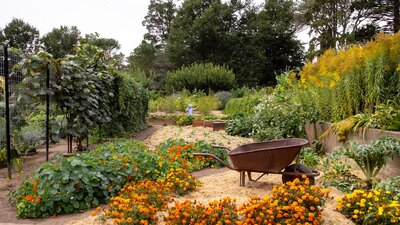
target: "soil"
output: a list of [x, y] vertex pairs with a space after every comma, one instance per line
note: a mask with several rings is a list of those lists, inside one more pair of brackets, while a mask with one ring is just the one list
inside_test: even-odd
[[[238, 205], [243, 203], [253, 196], [264, 196], [270, 194], [272, 186], [281, 184], [281, 176], [272, 174], [264, 176], [256, 182], [246, 180], [245, 187], [239, 187], [239, 173], [225, 168], [219, 169], [207, 169], [195, 172], [192, 174], [203, 183], [203, 186], [192, 192], [182, 197], [175, 199], [175, 201], [183, 201], [187, 199], [194, 200], [205, 203], [225, 197], [230, 197], [236, 199]], [[32, 173], [34, 167], [44, 162], [43, 156], [39, 157], [41, 153], [39, 152], [37, 159], [27, 161], [24, 165], [24, 171], [30, 171], [24, 174], [18, 175], [11, 181], [1, 179], [0, 192], [0, 199], [1, 221], [7, 223], [0, 223], [1, 224], [65, 224], [73, 225], [94, 224], [112, 224], [111, 221], [101, 222], [98, 216], [90, 216], [94, 209], [83, 213], [77, 214], [59, 216], [55, 218], [28, 220], [20, 220], [16, 219], [16, 209], [8, 203], [6, 196], [10, 189], [15, 188], [21, 181], [25, 175]], [[210, 128], [196, 127], [161, 126], [163, 124], [158, 124], [138, 134], [134, 139], [144, 140], [145, 144], [152, 148], [168, 138], [183, 138], [189, 141], [205, 140], [212, 143], [226, 146], [233, 149], [242, 144], [254, 142], [252, 139], [229, 136], [223, 131], [214, 131]], [[328, 225], [353, 225], [354, 223], [335, 210], [336, 199], [343, 195], [337, 190], [331, 187], [331, 193], [323, 212], [323, 224]], [[162, 220], [162, 212], [159, 215], [159, 224], [165, 224]], [[66, 146], [59, 145], [60, 151], [66, 151]], [[0, 170], [0, 176], [3, 178], [6, 171]], [[52, 152], [56, 152], [57, 146], [52, 148]], [[258, 173], [253, 173], [253, 179], [257, 177]], [[318, 185], [318, 177], [316, 181]]]

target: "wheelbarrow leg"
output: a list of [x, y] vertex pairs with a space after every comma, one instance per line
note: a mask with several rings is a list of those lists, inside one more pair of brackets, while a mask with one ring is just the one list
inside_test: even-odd
[[243, 187], [245, 186], [245, 171], [240, 171], [240, 186]]
[[251, 172], [251, 171], [247, 171], [248, 176], [250, 181], [255, 181], [252, 179]]

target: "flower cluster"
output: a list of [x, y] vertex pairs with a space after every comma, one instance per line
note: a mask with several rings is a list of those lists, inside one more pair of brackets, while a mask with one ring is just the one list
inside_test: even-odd
[[145, 180], [129, 183], [122, 188], [117, 196], [111, 198], [104, 216], [109, 218], [113, 218], [115, 224], [151, 224], [155, 222], [155, 215], [157, 211], [166, 209], [168, 203], [172, 198], [176, 194], [182, 195], [189, 191], [194, 189], [201, 184], [191, 175], [186, 171], [182, 169], [171, 169], [170, 171], [164, 179], [155, 181]]
[[356, 190], [351, 193], [347, 194], [343, 197], [338, 199], [338, 203], [336, 207], [337, 210], [346, 216], [350, 218], [357, 224], [369, 225], [370, 224], [400, 224], [400, 205], [397, 197], [393, 195], [390, 191], [380, 190], [374, 190], [368, 191], [360, 190]]
[[243, 225], [258, 224], [320, 224], [322, 207], [329, 193], [329, 190], [321, 188], [317, 186], [312, 186], [309, 184], [309, 180], [304, 177], [305, 181], [301, 181], [297, 178], [292, 182], [288, 182], [280, 186], [274, 186], [271, 196], [268, 196], [262, 199], [256, 197], [251, 199], [250, 201], [239, 208], [244, 215]]
[[167, 225], [188, 224], [216, 224], [220, 225], [225, 224], [234, 224], [234, 222], [238, 220], [237, 206], [236, 205], [235, 200], [228, 198], [223, 198], [222, 200], [216, 201], [211, 202], [206, 206], [202, 204], [198, 204], [189, 200], [179, 203], [180, 202], [175, 203], [175, 206], [168, 210], [169, 214], [165, 219]]
[[292, 182], [288, 182], [280, 186], [274, 186], [271, 196], [267, 196], [262, 199], [258, 197], [251, 198], [248, 202], [237, 208], [234, 200], [227, 198], [212, 202], [206, 206], [190, 201], [186, 201], [182, 203], [176, 203], [174, 207], [169, 210], [169, 215], [165, 219], [168, 225], [183, 224], [232, 224], [243, 225], [266, 224], [305, 224], [314, 225], [321, 224], [321, 215], [322, 207], [330, 191], [316, 186], [310, 186], [309, 180], [303, 177], [304, 181], [296, 179]]
[[179, 168], [177, 169], [173, 169], [171, 168], [169, 173], [164, 180], [164, 184], [166, 188], [179, 195], [183, 195], [189, 191], [193, 190], [196, 188], [201, 186], [201, 183], [193, 177], [190, 173], [185, 170]]

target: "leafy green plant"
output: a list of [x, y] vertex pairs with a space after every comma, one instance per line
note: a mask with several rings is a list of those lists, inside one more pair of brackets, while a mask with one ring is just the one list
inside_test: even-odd
[[332, 186], [345, 193], [347, 193], [357, 188], [361, 188], [362, 187], [361, 183], [361, 179], [351, 173], [352, 169], [350, 165], [344, 160], [343, 149], [338, 147], [334, 152], [326, 154], [322, 161], [322, 170], [324, 173], [321, 178], [324, 186]]
[[261, 103], [262, 95], [252, 95], [246, 96], [242, 98], [233, 98], [228, 101], [223, 112], [228, 115], [243, 114], [249, 114], [254, 113], [254, 110], [256, 106], [260, 103]]
[[219, 100], [216, 97], [212, 96], [203, 96], [195, 99], [195, 104], [196, 110], [197, 110], [203, 115], [207, 115], [213, 110], [219, 109], [218, 108], [220, 104]]
[[383, 137], [374, 141], [369, 144], [358, 144], [354, 142], [349, 142], [349, 146], [344, 151], [344, 155], [355, 161], [358, 166], [364, 174], [368, 188], [372, 188], [375, 178], [384, 165], [386, 165], [388, 157], [395, 157], [400, 155], [400, 140], [392, 137]]
[[386, 182], [381, 182], [375, 185], [374, 188], [375, 189], [381, 190], [388, 191], [394, 196], [397, 196], [397, 199], [400, 199], [400, 177], [392, 177], [391, 179]]
[[225, 127], [226, 132], [231, 135], [243, 137], [250, 137], [253, 130], [253, 120], [251, 115], [242, 115], [238, 114], [232, 117]]
[[13, 141], [16, 149], [19, 154], [24, 154], [27, 152], [31, 151], [35, 151], [39, 145], [43, 144], [44, 142], [44, 133], [42, 128], [39, 124], [33, 123], [23, 127], [20, 129], [15, 131], [13, 137], [14, 135], [14, 139]]
[[320, 161], [319, 157], [316, 151], [311, 147], [304, 147], [306, 148], [302, 148], [302, 149], [299, 156], [299, 162], [306, 165], [310, 167], [314, 167], [318, 165]]
[[308, 119], [307, 114], [308, 112], [299, 104], [295, 104], [287, 99], [278, 101], [274, 96], [270, 95], [262, 100], [262, 102], [257, 106], [254, 114], [253, 121], [254, 131], [252, 137], [258, 140], [269, 140], [293, 137], [301, 137], [305, 136], [305, 131], [304, 127]]
[[232, 97], [233, 96], [231, 92], [227, 91], [220, 91], [216, 93], [215, 94], [216, 97], [221, 103], [218, 109], [223, 110], [225, 107], [227, 103]]
[[177, 121], [177, 125], [183, 126], [190, 125], [191, 125], [194, 119], [194, 117], [189, 115], [182, 115], [178, 118], [180, 119], [175, 120]]
[[45, 163], [36, 170], [34, 175], [22, 182], [18, 189], [11, 194], [11, 199], [16, 203], [17, 209], [17, 214], [19, 218], [29, 218], [45, 217], [57, 214], [63, 214], [77, 212], [81, 212], [97, 205], [106, 202], [114, 194], [123, 187], [125, 183], [131, 180], [140, 180], [147, 179], [154, 180], [165, 175], [163, 171], [168, 171], [168, 164], [160, 163], [160, 157], [148, 151], [143, 144], [130, 141], [119, 141], [121, 142], [107, 144], [100, 146], [96, 150], [65, 159], [60, 162]]
[[229, 70], [222, 66], [215, 65], [211, 63], [206, 63], [204, 64], [200, 63], [198, 64], [194, 64], [188, 67], [183, 67], [175, 72], [171, 72], [167, 73], [165, 80], [165, 84], [166, 90], [170, 93], [177, 91], [181, 91], [185, 89], [191, 91], [197, 90], [201, 90], [205, 92], [214, 91], [230, 90], [234, 87], [236, 83], [235, 76], [231, 70]]

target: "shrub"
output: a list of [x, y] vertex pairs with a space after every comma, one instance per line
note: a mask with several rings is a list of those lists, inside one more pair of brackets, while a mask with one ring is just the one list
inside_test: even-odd
[[194, 105], [196, 109], [197, 110], [203, 115], [207, 115], [213, 110], [215, 110], [219, 108], [220, 102], [216, 97], [212, 96], [201, 96], [203, 97], [196, 98], [195, 101]]
[[232, 97], [233, 96], [231, 92], [227, 91], [220, 91], [215, 94], [216, 97], [220, 102], [221, 103], [218, 109], [223, 110], [225, 107], [227, 103]]
[[246, 96], [242, 98], [233, 98], [228, 101], [223, 112], [228, 115], [243, 114], [250, 114], [254, 112], [255, 106], [262, 102], [261, 101], [262, 96], [260, 95], [249, 95], [251, 96]]
[[229, 70], [222, 66], [215, 65], [211, 63], [201, 64], [194, 64], [189, 67], [184, 67], [174, 72], [168, 72], [165, 80], [165, 84], [166, 90], [170, 93], [177, 91], [181, 91], [185, 89], [192, 91], [197, 90], [201, 90], [205, 92], [214, 91], [230, 90], [234, 87], [236, 83], [235, 76], [231, 70]]
[[23, 154], [29, 151], [33, 151], [37, 149], [40, 145], [44, 143], [44, 131], [40, 125], [36, 123], [33, 123], [28, 125], [21, 128], [21, 129], [14, 132], [14, 144], [16, 149], [19, 154]]
[[308, 120], [307, 116], [307, 112], [302, 106], [298, 104], [294, 104], [290, 101], [286, 99], [278, 101], [274, 96], [269, 96], [266, 98], [264, 98], [262, 102], [256, 107], [253, 119], [254, 132], [252, 137], [258, 140], [269, 140], [285, 138], [296, 137], [301, 137], [305, 136], [305, 130], [304, 126]]
[[351, 193], [347, 194], [343, 197], [338, 199], [338, 202], [336, 208], [337, 210], [357, 224], [361, 225], [386, 224], [399, 224], [400, 220], [400, 205], [396, 196], [395, 198], [390, 191], [378, 190], [365, 191], [363, 190], [356, 190]]
[[240, 114], [233, 116], [233, 117], [227, 124], [225, 128], [226, 132], [231, 135], [243, 137], [250, 137], [253, 130], [253, 117], [250, 115], [239, 115]]

